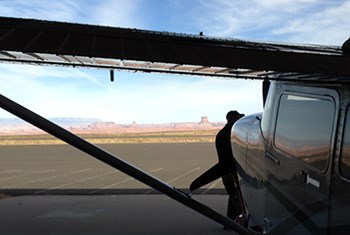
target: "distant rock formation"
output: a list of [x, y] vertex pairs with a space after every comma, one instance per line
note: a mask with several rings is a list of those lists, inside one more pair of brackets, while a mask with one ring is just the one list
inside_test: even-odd
[[138, 127], [138, 124], [134, 121], [133, 121], [130, 126], [130, 127], [134, 127], [132, 128]]
[[[139, 124], [134, 121], [130, 124], [117, 124], [113, 122], [103, 122], [102, 120], [98, 119], [70, 118], [62, 118], [50, 119], [54, 122], [64, 128], [74, 133], [81, 134], [110, 134], [133, 133], [161, 132], [172, 131], [180, 131], [203, 130], [211, 130], [223, 128], [224, 123], [220, 122], [214, 123], [210, 123], [207, 116], [202, 116], [200, 122], [164, 123], [166, 124]], [[21, 134], [19, 135], [32, 134], [43, 134], [44, 132], [33, 126], [19, 119], [0, 119], [0, 135], [14, 135]]]
[[210, 124], [207, 116], [202, 116], [201, 119], [200, 123], [199, 124], [199, 125], [206, 126], [212, 126], [211, 122]]

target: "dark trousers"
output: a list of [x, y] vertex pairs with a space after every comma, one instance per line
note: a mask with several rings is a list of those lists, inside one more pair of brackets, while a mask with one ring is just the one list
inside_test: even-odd
[[224, 175], [222, 178], [223, 183], [227, 192], [229, 195], [228, 205], [227, 212], [227, 217], [231, 218], [232, 220], [236, 219], [238, 215], [242, 214], [242, 210], [241, 195], [234, 179], [234, 175], [230, 173], [231, 174]]

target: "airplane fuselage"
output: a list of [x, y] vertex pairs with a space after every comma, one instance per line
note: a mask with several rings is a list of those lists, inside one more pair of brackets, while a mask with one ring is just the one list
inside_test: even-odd
[[270, 87], [263, 113], [247, 116], [237, 121], [232, 130], [232, 144], [234, 155], [237, 161], [242, 191], [251, 217], [250, 222], [251, 226], [257, 225], [270, 234], [345, 234], [350, 227], [350, 170], [350, 85], [330, 84], [324, 85], [304, 83], [278, 82], [273, 82]]

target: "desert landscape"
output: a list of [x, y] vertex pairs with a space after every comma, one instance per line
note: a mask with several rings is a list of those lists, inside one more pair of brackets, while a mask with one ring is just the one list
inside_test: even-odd
[[[209, 122], [207, 117], [203, 116], [198, 122], [172, 123], [158, 124], [138, 124], [134, 122], [130, 124], [117, 124], [113, 122], [104, 122], [98, 119], [69, 118], [53, 119], [51, 121], [93, 143], [100, 144], [151, 143], [185, 143], [208, 142], [213, 142], [219, 129], [223, 127], [224, 123], [218, 122], [213, 123]], [[17, 119], [10, 120], [0, 119], [0, 145], [30, 145], [63, 144], [62, 141], [52, 136], [29, 124]]]

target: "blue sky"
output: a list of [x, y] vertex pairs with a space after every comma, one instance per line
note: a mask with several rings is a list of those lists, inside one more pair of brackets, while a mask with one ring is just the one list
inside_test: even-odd
[[[1, 93], [45, 117], [84, 117], [97, 118], [118, 123], [159, 123], [199, 121], [201, 116], [208, 116], [209, 121], [223, 121], [227, 110], [235, 109], [247, 114], [262, 111], [261, 86], [260, 81], [240, 80], [226, 80], [213, 78], [138, 73], [115, 71], [115, 82], [109, 82], [109, 71], [104, 70], [6, 64], [0, 64], [0, 83]], [[0, 0], [0, 15], [4, 16], [40, 19], [153, 30], [195, 34], [203, 31], [206, 36], [227, 37], [257, 41], [305, 43], [333, 45], [341, 45], [350, 35], [350, 1], [332, 0], [217, 0], [208, 1], [200, 0], [117, 0], [85, 0]], [[13, 117], [3, 110], [0, 110], [0, 117]]]

